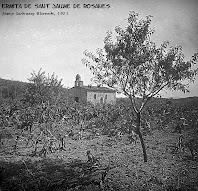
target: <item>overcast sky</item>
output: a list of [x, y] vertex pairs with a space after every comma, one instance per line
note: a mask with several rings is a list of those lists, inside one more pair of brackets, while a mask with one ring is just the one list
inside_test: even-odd
[[[91, 83], [90, 79], [93, 77], [90, 71], [82, 64], [81, 59], [84, 58], [83, 52], [87, 49], [89, 51], [95, 52], [97, 48], [102, 47], [104, 38], [108, 30], [114, 30], [115, 26], [126, 26], [126, 20], [130, 11], [134, 11], [140, 14], [140, 18], [144, 18], [148, 15], [153, 15], [152, 26], [156, 31], [153, 37], [154, 41], [159, 44], [166, 40], [170, 41], [171, 45], [182, 45], [186, 60], [190, 59], [191, 57], [198, 48], [198, 0], [104, 0], [45, 0], [41, 1], [35, 0], [0, 0], [0, 77], [4, 79], [10, 79], [22, 81], [28, 81], [30, 74], [33, 70], [37, 72], [41, 68], [48, 73], [52, 74], [54, 72], [60, 79], [63, 78], [63, 83], [65, 87], [73, 87], [76, 74], [80, 74], [82, 79], [86, 85]], [[190, 86], [191, 94], [185, 94], [178, 92], [163, 92], [163, 97], [179, 97], [198, 96], [198, 78], [195, 83]], [[15, 4], [20, 3], [23, 5], [29, 3], [33, 6], [30, 10], [22, 8], [23, 9], [2, 8], [2, 4]], [[40, 12], [50, 12], [51, 10], [55, 15], [46, 16], [42, 15], [4, 15], [3, 13], [29, 12], [33, 13]], [[110, 8], [99, 9], [93, 8], [88, 9], [82, 8], [83, 4], [94, 4], [109, 4]], [[53, 4], [71, 4], [71, 9], [52, 9]], [[41, 3], [50, 4], [48, 9], [46, 8], [35, 9], [35, 5]], [[72, 6], [79, 3], [82, 7], [75, 10]], [[68, 15], [61, 16], [56, 14], [59, 12], [68, 12]]]

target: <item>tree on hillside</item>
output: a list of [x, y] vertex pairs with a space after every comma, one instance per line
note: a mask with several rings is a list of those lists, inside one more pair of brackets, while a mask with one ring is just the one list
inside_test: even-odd
[[38, 73], [37, 74], [34, 70], [31, 74], [31, 77], [27, 80], [29, 80], [29, 82], [27, 86], [26, 91], [23, 96], [23, 100], [22, 101], [31, 105], [31, 106], [39, 104], [56, 104], [59, 99], [61, 94], [62, 88], [63, 90], [62, 79], [58, 81], [58, 77], [53, 73], [52, 75], [46, 75], [45, 72], [40, 69]]
[[[151, 98], [157, 96], [162, 89], [173, 90], [180, 90], [184, 92], [188, 92], [188, 82], [193, 82], [198, 71], [198, 69], [192, 69], [197, 62], [198, 58], [198, 53], [195, 53], [190, 61], [184, 61], [184, 56], [181, 46], [170, 47], [168, 41], [162, 43], [159, 47], [151, 40], [151, 36], [154, 34], [154, 30], [150, 26], [152, 17], [148, 16], [144, 19], [139, 19], [139, 15], [134, 12], [130, 12], [127, 25], [124, 29], [119, 26], [115, 27], [115, 40], [112, 32], [108, 32], [104, 40], [104, 47], [97, 49], [96, 54], [86, 51], [84, 52], [86, 57], [81, 61], [94, 73], [94, 79], [97, 84], [103, 84], [113, 88], [130, 98], [131, 106], [132, 110], [135, 112], [136, 120], [136, 126], [135, 131], [139, 137], [141, 142], [145, 163], [147, 160], [147, 155], [143, 138], [141, 131], [141, 115], [145, 106]], [[137, 98], [142, 98], [140, 99], [141, 104], [137, 103]]]
[[2, 79], [0, 83], [1, 83], [1, 89], [0, 87], [1, 93], [1, 94], [2, 99], [10, 99], [11, 102], [16, 101], [18, 99], [20, 99], [22, 94], [23, 94], [24, 88], [24, 84], [21, 82], [8, 80], [4, 80]]

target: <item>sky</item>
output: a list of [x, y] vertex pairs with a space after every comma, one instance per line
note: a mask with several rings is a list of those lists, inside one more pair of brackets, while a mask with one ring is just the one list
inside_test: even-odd
[[[143, 19], [148, 15], [153, 15], [151, 27], [155, 28], [155, 33], [152, 40], [158, 44], [168, 40], [172, 46], [181, 45], [185, 56], [185, 60], [189, 60], [194, 53], [198, 50], [198, 0], [102, 0], [4, 0], [0, 0], [0, 78], [9, 79], [27, 82], [33, 71], [38, 72], [40, 68], [48, 74], [55, 73], [62, 81], [65, 87], [74, 87], [75, 75], [79, 73], [85, 85], [92, 84], [91, 79], [93, 76], [89, 69], [80, 61], [85, 57], [83, 53], [86, 50], [95, 53], [97, 48], [102, 48], [104, 39], [108, 30], [114, 31], [116, 26], [126, 27], [127, 19], [131, 10], [139, 13], [139, 17]], [[195, 83], [190, 85], [190, 93], [186, 94], [179, 92], [162, 92], [162, 97], [185, 97], [198, 96], [198, 75]], [[109, 6], [103, 8], [83, 8], [83, 4], [104, 4]], [[53, 9], [53, 4], [70, 4], [70, 8], [57, 8]], [[6, 8], [6, 4], [21, 4], [23, 8]], [[37, 15], [37, 12], [51, 12], [55, 15]], [[35, 8], [36, 4], [45, 4], [45, 8]], [[20, 13], [36, 13], [33, 15], [20, 15]], [[31, 8], [24, 8], [24, 4], [31, 4]], [[73, 8], [73, 4], [80, 4], [80, 8]], [[60, 15], [60, 12], [65, 12], [65, 15]]]

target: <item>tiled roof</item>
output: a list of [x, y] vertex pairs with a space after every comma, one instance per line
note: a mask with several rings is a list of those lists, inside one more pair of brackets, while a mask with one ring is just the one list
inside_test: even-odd
[[83, 87], [79, 87], [85, 89], [90, 92], [98, 92], [96, 91], [103, 92], [107, 92], [111, 93], [115, 92], [115, 90], [105, 87], [91, 86], [81, 86]]

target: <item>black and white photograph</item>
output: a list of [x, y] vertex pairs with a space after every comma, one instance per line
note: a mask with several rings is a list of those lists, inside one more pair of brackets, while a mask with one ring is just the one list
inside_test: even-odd
[[198, 0], [0, 0], [0, 191], [177, 191], [198, 191]]

